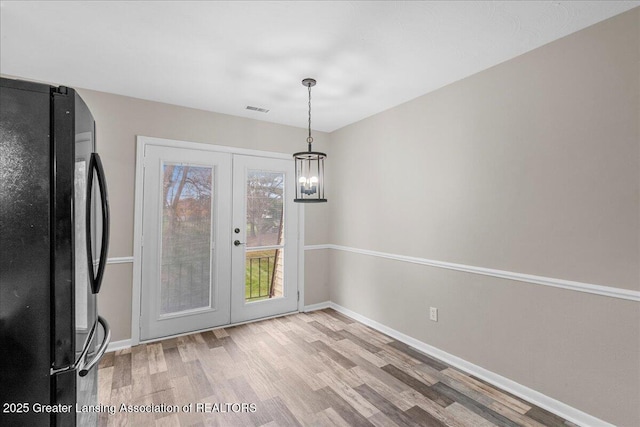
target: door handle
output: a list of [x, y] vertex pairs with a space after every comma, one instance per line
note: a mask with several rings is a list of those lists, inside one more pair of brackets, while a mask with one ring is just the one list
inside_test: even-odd
[[[92, 153], [90, 159], [86, 203], [87, 216], [86, 220], [87, 246], [87, 254], [89, 266], [89, 279], [92, 291], [94, 294], [99, 292], [104, 272], [106, 265], [109, 242], [110, 224], [110, 213], [105, 174], [100, 157], [97, 153]], [[94, 276], [92, 247], [91, 236], [91, 210], [93, 191], [93, 184], [94, 170], [95, 170], [100, 191], [101, 198], [102, 232], [102, 237], [100, 257], [97, 271]]]
[[[86, 376], [89, 371], [100, 361], [106, 350], [110, 342], [111, 334], [110, 328], [108, 323], [102, 316], [98, 316], [98, 321], [102, 326], [104, 330], [104, 336], [103, 341], [100, 347], [95, 355], [91, 361], [83, 365], [79, 372], [80, 377]], [[90, 344], [91, 340], [87, 343]]]
[[234, 243], [235, 246], [238, 246], [246, 244], [243, 242], [238, 241], [240, 240], [235, 240]]

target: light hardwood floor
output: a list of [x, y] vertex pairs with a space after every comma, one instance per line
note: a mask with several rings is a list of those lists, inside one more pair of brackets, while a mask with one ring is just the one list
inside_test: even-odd
[[[116, 414], [100, 413], [100, 426], [445, 426], [566, 426], [572, 424], [546, 411], [419, 352], [331, 309], [287, 316], [224, 329], [219, 329], [137, 346], [105, 355], [99, 369], [99, 401], [101, 405], [115, 405]], [[155, 413], [119, 412], [121, 403], [128, 405], [179, 405], [180, 411], [176, 413], [164, 411]], [[255, 411], [238, 412], [239, 404], [255, 404]], [[208, 403], [207, 412], [197, 412], [197, 403]], [[183, 411], [182, 406], [193, 404], [191, 411]]]

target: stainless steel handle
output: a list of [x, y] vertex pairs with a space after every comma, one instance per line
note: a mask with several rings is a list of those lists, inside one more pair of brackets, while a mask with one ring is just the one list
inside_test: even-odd
[[243, 242], [238, 241], [240, 240], [235, 240], [234, 243], [235, 246], [238, 246], [246, 244]]
[[92, 360], [86, 364], [80, 369], [79, 374], [81, 377], [86, 376], [91, 369], [100, 361], [106, 351], [107, 347], [110, 342], [111, 333], [110, 328], [106, 320], [102, 316], [98, 316], [98, 321], [102, 326], [105, 333], [103, 341], [100, 347], [97, 352], [94, 356]]
[[71, 365], [65, 368], [52, 371], [54, 373], [65, 371], [71, 369], [75, 369], [84, 365], [84, 360], [86, 356], [89, 351], [89, 344], [92, 342], [95, 335], [97, 333], [98, 325], [94, 324], [91, 329], [86, 341], [86, 344], [80, 355], [77, 359], [76, 365]]

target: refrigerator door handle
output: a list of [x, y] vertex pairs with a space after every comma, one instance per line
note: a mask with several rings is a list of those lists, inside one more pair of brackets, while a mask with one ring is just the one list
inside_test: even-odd
[[[109, 203], [106, 183], [106, 179], [100, 156], [96, 153], [92, 153], [89, 164], [89, 179], [87, 189], [87, 217], [86, 221], [87, 237], [87, 253], [90, 273], [89, 277], [92, 293], [97, 294], [100, 289], [104, 272], [106, 265], [109, 242], [110, 224], [109, 225], [110, 218]], [[102, 236], [100, 258], [97, 271], [94, 276], [93, 255], [91, 237], [91, 213], [94, 171], [95, 169], [101, 196]]]
[[[53, 366], [50, 370], [50, 374], [53, 375], [57, 374], [71, 370], [76, 369], [80, 366], [82, 366], [83, 361], [89, 351], [89, 345], [93, 340], [94, 336], [97, 332], [98, 327], [96, 322], [93, 326], [90, 331], [86, 341], [86, 345], [78, 358], [76, 363], [62, 367], [54, 368]], [[100, 320], [100, 316], [99, 316], [98, 323]]]
[[106, 351], [109, 344], [110, 343], [111, 333], [109, 325], [105, 319], [101, 316], [98, 316], [98, 321], [102, 326], [104, 330], [104, 338], [102, 343], [100, 347], [92, 359], [92, 360], [82, 366], [79, 371], [79, 376], [83, 377], [87, 375], [90, 370], [100, 361]]

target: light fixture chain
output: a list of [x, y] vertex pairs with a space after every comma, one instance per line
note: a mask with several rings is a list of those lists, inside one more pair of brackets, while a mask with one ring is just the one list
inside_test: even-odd
[[310, 139], [311, 137], [311, 84], [309, 84], [308, 87], [308, 135]]

